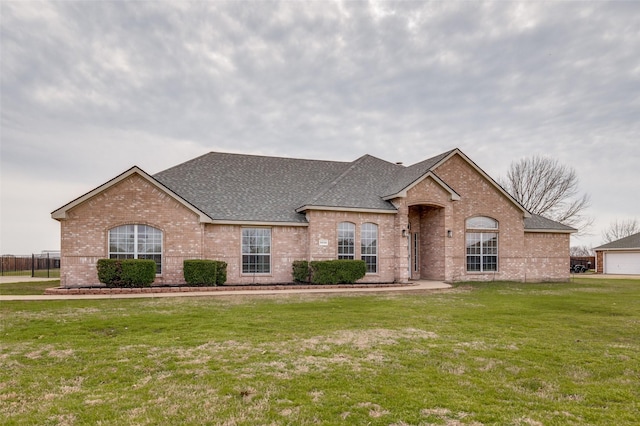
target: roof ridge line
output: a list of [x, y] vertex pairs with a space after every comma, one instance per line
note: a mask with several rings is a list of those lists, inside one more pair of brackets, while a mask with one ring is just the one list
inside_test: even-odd
[[156, 176], [177, 168], [192, 163], [214, 156], [229, 156], [249, 158], [255, 158], [277, 160], [282, 160], [296, 162], [316, 163], [335, 164], [349, 164], [349, 161], [325, 160], [306, 158], [302, 158], [279, 156], [272, 156], [264, 154], [248, 154], [235, 152], [217, 151], [210, 151], [180, 163], [154, 173], [152, 176]]
[[273, 159], [286, 160], [299, 161], [321, 163], [337, 163], [346, 164], [350, 163], [349, 161], [329, 160], [306, 158], [291, 157], [280, 155], [256, 154], [249, 154], [238, 152], [216, 151], [210, 151], [196, 158], [204, 157], [210, 154], [217, 154], [234, 156], [249, 157], [262, 158]]
[[330, 189], [334, 187], [348, 175], [358, 164], [364, 160], [364, 158], [368, 156], [368, 153], [362, 156], [351, 162], [350, 166], [337, 177], [318, 192], [315, 196], [311, 198], [309, 202], [303, 205], [311, 204], [311, 205], [321, 197], [327, 193]]

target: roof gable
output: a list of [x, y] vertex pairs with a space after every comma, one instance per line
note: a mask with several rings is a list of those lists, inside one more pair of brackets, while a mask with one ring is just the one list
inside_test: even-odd
[[432, 169], [436, 170], [439, 166], [447, 161], [454, 156], [458, 156], [464, 160], [468, 164], [479, 174], [489, 182], [494, 188], [511, 202], [515, 206], [522, 211], [524, 218], [528, 218], [531, 217], [531, 213], [489, 175], [460, 150], [457, 148], [451, 151], [433, 166]]
[[201, 222], [212, 222], [211, 218], [205, 213], [194, 206], [177, 194], [168, 188], [138, 167], [134, 166], [121, 174], [101, 185], [59, 208], [51, 213], [52, 218], [58, 220], [63, 220], [67, 219], [67, 212], [77, 206], [87, 201], [128, 178], [133, 175], [137, 175], [144, 179], [174, 199], [199, 216]]
[[437, 175], [431, 171], [427, 171], [427, 172], [420, 176], [420, 177], [404, 188], [398, 193], [393, 194], [382, 197], [386, 200], [390, 200], [394, 198], [401, 197], [406, 197], [409, 191], [416, 186], [428, 178], [430, 178], [434, 181], [446, 192], [448, 192], [451, 200], [456, 201], [460, 199], [460, 195], [441, 179]]
[[439, 183], [450, 193], [453, 201], [459, 199], [459, 195], [443, 181], [437, 177], [435, 170], [454, 156], [458, 156], [473, 168], [504, 196], [522, 212], [525, 218], [532, 216], [528, 211], [493, 179], [459, 149], [456, 148], [408, 167], [398, 175], [396, 180], [390, 184], [387, 190], [390, 193], [383, 198], [388, 199], [399, 197], [405, 197], [408, 190], [429, 176], [433, 177]]

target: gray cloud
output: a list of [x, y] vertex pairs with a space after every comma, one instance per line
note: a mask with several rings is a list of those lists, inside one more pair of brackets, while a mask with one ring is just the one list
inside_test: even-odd
[[[511, 161], [533, 154], [547, 154], [575, 167], [586, 191], [591, 192], [597, 227], [607, 226], [609, 218], [639, 217], [638, 184], [640, 93], [640, 4], [631, 2], [187, 2], [3, 2], [1, 18], [2, 68], [2, 251], [28, 251], [52, 248], [41, 237], [57, 227], [47, 213], [136, 163], [151, 173], [212, 150], [350, 161], [365, 153], [409, 164], [458, 146], [494, 177], [503, 174]], [[5, 189], [27, 183], [49, 187], [47, 203], [25, 209], [22, 194], [33, 190], [28, 185], [19, 193]], [[26, 243], [14, 221], [27, 217], [34, 234]]]

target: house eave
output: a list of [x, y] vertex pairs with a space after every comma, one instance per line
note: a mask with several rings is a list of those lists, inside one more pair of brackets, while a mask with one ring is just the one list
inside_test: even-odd
[[524, 229], [525, 234], [526, 233], [547, 233], [568, 234], [572, 234], [576, 232], [578, 231], [576, 230], [568, 230], [548, 229]]
[[296, 213], [300, 213], [311, 210], [331, 211], [350, 212], [372, 213], [389, 214], [396, 214], [398, 210], [384, 209], [375, 209], [351, 207], [327, 206], [306, 205], [296, 209]]
[[72, 209], [94, 197], [111, 187], [121, 182], [135, 174], [140, 176], [151, 184], [171, 197], [198, 216], [201, 223], [213, 223], [213, 219], [185, 200], [177, 194], [168, 188], [137, 166], [133, 167], [101, 185], [70, 202], [51, 213], [52, 218], [59, 221], [66, 220], [68, 217], [67, 212]]
[[596, 252], [618, 251], [631, 251], [631, 252], [640, 250], [640, 247], [635, 247], [637, 248], [630, 247], [632, 248], [594, 248], [593, 250]]
[[304, 222], [291, 222], [269, 221], [242, 220], [213, 220], [210, 224], [217, 225], [226, 225], [249, 226], [267, 227], [276, 226], [299, 227], [308, 227], [310, 223]]

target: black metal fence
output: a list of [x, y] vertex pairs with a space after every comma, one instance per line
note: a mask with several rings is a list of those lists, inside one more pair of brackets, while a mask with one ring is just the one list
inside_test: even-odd
[[24, 276], [54, 278], [60, 276], [60, 258], [58, 254], [42, 253], [43, 254], [19, 255], [2, 255], [0, 259], [0, 275], [5, 276]]

